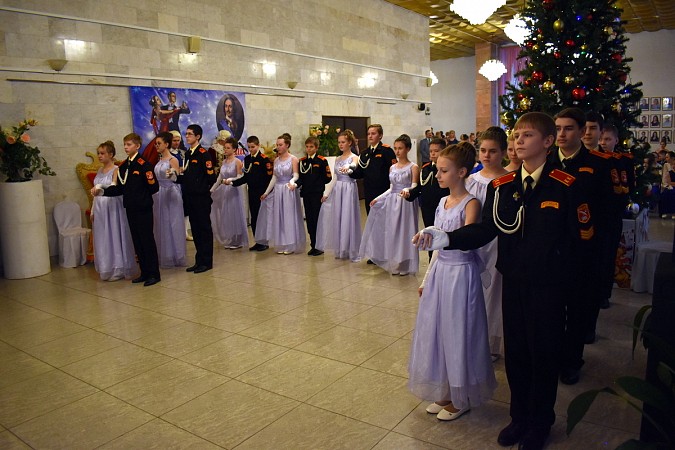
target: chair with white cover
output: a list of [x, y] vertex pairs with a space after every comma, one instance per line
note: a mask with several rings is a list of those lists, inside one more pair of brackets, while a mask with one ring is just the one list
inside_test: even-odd
[[87, 252], [91, 230], [87, 228], [82, 228], [82, 214], [79, 206], [76, 202], [65, 200], [55, 205], [53, 213], [55, 222], [58, 230], [59, 260], [60, 267], [75, 267], [79, 265], [84, 265], [87, 261]]

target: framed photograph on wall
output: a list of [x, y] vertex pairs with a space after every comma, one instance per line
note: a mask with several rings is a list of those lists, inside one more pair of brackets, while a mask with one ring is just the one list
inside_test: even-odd
[[651, 97], [650, 110], [655, 111], [660, 111], [661, 109], [661, 97]]
[[645, 114], [642, 114], [640, 117], [640, 123], [641, 123], [643, 127], [649, 127], [649, 115]]
[[634, 138], [638, 141], [643, 143], [648, 141], [647, 131], [643, 129], [639, 128], [635, 130], [634, 134]]
[[672, 114], [663, 114], [662, 117], [662, 127], [664, 128], [668, 128], [672, 127]]
[[664, 130], [662, 131], [661, 140], [665, 140], [667, 144], [670, 144], [672, 141], [672, 134], [671, 130]]
[[660, 141], [660, 131], [658, 130], [650, 130], [649, 133], [649, 142], [652, 143], [659, 143]]
[[649, 97], [642, 97], [639, 102], [639, 108], [643, 111], [648, 111], [649, 109]]
[[673, 109], [673, 97], [663, 97], [662, 100], [662, 110], [665, 111], [672, 111]]
[[653, 128], [660, 128], [661, 126], [661, 115], [659, 114], [652, 114], [650, 120], [650, 127]]

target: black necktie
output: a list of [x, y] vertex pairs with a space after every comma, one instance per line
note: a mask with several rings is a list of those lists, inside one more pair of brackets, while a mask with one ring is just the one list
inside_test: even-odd
[[564, 158], [562, 161], [562, 167], [564, 171], [572, 158]]
[[532, 184], [534, 183], [534, 179], [530, 176], [528, 175], [524, 180], [526, 184], [523, 197], [525, 202], [528, 200], [531, 195], [533, 188]]

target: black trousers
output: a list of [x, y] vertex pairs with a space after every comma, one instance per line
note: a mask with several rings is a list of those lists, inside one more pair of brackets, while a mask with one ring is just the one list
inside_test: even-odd
[[310, 237], [311, 248], [314, 249], [316, 245], [316, 235], [319, 216], [322, 203], [321, 204], [322, 193], [305, 193], [302, 198], [303, 198], [304, 209], [307, 229]]
[[248, 189], [248, 199], [249, 209], [251, 217], [251, 229], [255, 238], [255, 235], [257, 220], [261, 204], [260, 196], [265, 192], [266, 187], [260, 190], [258, 189]]
[[555, 284], [551, 285], [535, 285], [504, 276], [503, 281], [503, 295], [502, 299], [506, 373], [511, 393], [510, 415], [514, 422], [523, 423], [532, 428], [549, 428], [555, 421], [554, 405], [556, 400], [560, 361], [560, 352], [565, 316], [563, 286]]
[[213, 234], [210, 217], [212, 199], [208, 193], [199, 195], [189, 194], [185, 194], [185, 202], [191, 226], [194, 242], [196, 249], [195, 264], [199, 266], [213, 267]]
[[158, 256], [153, 230], [153, 211], [151, 207], [150, 209], [139, 211], [126, 211], [127, 218], [135, 251], [138, 258], [141, 271], [141, 277], [148, 278], [155, 278], [160, 279]]

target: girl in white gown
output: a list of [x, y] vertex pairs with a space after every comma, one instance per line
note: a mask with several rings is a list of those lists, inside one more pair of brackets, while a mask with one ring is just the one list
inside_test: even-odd
[[[483, 275], [484, 296], [487, 315], [491, 354], [495, 360], [503, 353], [502, 299], [502, 277], [495, 267], [498, 253], [497, 246], [497, 237], [491, 242], [479, 249], [480, 255], [486, 266], [486, 271]], [[482, 133], [480, 142], [479, 157], [483, 166], [482, 170], [469, 176], [466, 182], [466, 189], [484, 205], [488, 186], [492, 180], [508, 173], [502, 166], [507, 148], [507, 135], [500, 127], [491, 127]]]
[[[408, 386], [412, 393], [424, 400], [435, 401], [425, 409], [441, 420], [455, 420], [470, 409], [490, 399], [497, 385], [492, 366], [488, 344], [487, 325], [480, 275], [483, 266], [478, 251], [441, 250], [435, 251], [419, 291], [420, 300], [409, 360], [409, 379]], [[439, 186], [450, 189], [450, 195], [442, 199], [437, 208], [434, 226], [444, 231], [451, 231], [480, 220], [481, 204], [465, 188], [464, 182], [475, 161], [475, 149], [468, 143], [460, 143], [442, 151], [437, 162]]]

